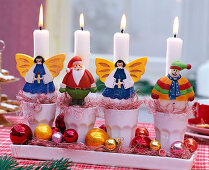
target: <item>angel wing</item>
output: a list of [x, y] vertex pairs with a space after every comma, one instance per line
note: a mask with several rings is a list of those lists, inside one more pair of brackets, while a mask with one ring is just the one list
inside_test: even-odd
[[34, 59], [31, 57], [25, 54], [21, 54], [19, 53], [17, 54], [16, 55], [16, 63], [17, 63], [16, 67], [20, 74], [24, 79], [25, 75], [33, 65], [34, 63]]
[[135, 82], [139, 81], [141, 77], [144, 73], [145, 72], [145, 68], [147, 61], [147, 57], [142, 57], [130, 62], [130, 63], [127, 64], [125, 68], [129, 71], [130, 75], [132, 78], [134, 82]]
[[101, 58], [96, 58], [95, 62], [96, 64], [96, 73], [99, 77], [102, 82], [105, 82], [105, 80], [114, 69], [115, 67], [113, 62], [109, 60]]
[[63, 69], [64, 65], [65, 57], [66, 59], [66, 54], [64, 53], [60, 54], [59, 54], [50, 58], [45, 61], [45, 63], [47, 67], [51, 73], [53, 77], [57, 77], [62, 69]]

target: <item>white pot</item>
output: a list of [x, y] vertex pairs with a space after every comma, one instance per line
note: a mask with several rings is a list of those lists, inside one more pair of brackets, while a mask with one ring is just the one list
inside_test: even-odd
[[135, 132], [137, 125], [138, 121], [139, 109], [129, 110], [120, 110], [108, 109], [104, 109], [104, 115], [107, 132], [109, 137], [114, 138], [120, 137], [122, 140], [122, 146], [127, 147], [131, 146], [130, 145], [131, 140], [135, 137]]
[[23, 102], [21, 108], [22, 106], [23, 115], [25, 118], [25, 122], [31, 129], [33, 133], [35, 129], [39, 124], [48, 124], [51, 128], [55, 117], [56, 109], [56, 103], [48, 104], [38, 104], [26, 102]]
[[80, 142], [85, 143], [85, 139], [87, 132], [93, 128], [95, 123], [96, 117], [97, 111], [98, 113], [98, 109], [97, 107], [87, 108], [83, 108], [76, 106], [70, 106], [64, 114], [64, 120], [66, 127], [66, 129], [72, 129], [76, 130], [78, 134], [78, 138], [77, 142]]
[[156, 112], [154, 115], [154, 125], [156, 134], [156, 138], [161, 144], [161, 148], [168, 152], [170, 151], [170, 147], [173, 142], [178, 141], [184, 142], [184, 137], [187, 127], [189, 114], [175, 114], [159, 112]]

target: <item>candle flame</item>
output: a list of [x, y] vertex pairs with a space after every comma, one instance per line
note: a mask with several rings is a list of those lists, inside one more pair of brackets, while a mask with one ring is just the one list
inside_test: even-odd
[[179, 24], [179, 19], [177, 15], [174, 20], [173, 29], [173, 34], [176, 35], [178, 34]]
[[126, 27], [126, 16], [127, 15], [123, 14], [121, 20], [121, 30], [124, 31]]
[[39, 23], [38, 25], [41, 29], [43, 26], [43, 8], [42, 3], [40, 7], [39, 18]]
[[82, 12], [80, 15], [80, 26], [82, 30], [84, 27], [84, 16]]

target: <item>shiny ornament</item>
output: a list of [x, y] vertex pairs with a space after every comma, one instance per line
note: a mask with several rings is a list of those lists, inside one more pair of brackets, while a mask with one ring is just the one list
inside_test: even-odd
[[149, 133], [147, 129], [143, 127], [138, 127], [135, 132], [135, 136], [136, 136], [142, 135], [149, 136]]
[[185, 152], [186, 151], [186, 147], [185, 147], [184, 143], [181, 142], [181, 141], [177, 141], [175, 142], [171, 145], [170, 150], [173, 155], [177, 157], [182, 157], [182, 156]]
[[60, 129], [56, 127], [52, 127], [52, 134], [57, 133], [55, 132], [60, 132]]
[[87, 134], [85, 140], [85, 144], [88, 146], [97, 146], [104, 145], [106, 140], [109, 139], [109, 138], [106, 132], [103, 130], [99, 128], [93, 128], [95, 129], [91, 129]]
[[121, 144], [121, 138], [117, 137], [119, 138], [115, 138], [115, 140], [117, 144], [117, 145]]
[[167, 156], [166, 155], [166, 151], [162, 149], [159, 150], [159, 155], [163, 157]]
[[135, 151], [138, 152], [142, 152], [147, 151], [147, 150], [150, 146], [151, 139], [147, 136], [143, 135], [139, 135], [132, 139], [131, 143], [131, 147], [134, 148]]
[[193, 153], [194, 152], [197, 150], [198, 144], [193, 138], [187, 138], [184, 142], [185, 146], [189, 149], [189, 151]]
[[63, 140], [63, 134], [60, 132], [55, 132], [52, 136], [52, 141], [56, 143], [61, 143]]
[[64, 140], [70, 143], [72, 142], [76, 142], [78, 138], [78, 132], [77, 134], [76, 130], [72, 129], [67, 129], [66, 131], [65, 129], [64, 136]]
[[112, 138], [110, 138], [105, 141], [105, 146], [108, 150], [112, 151], [112, 150], [116, 149], [117, 145], [116, 140]]
[[30, 127], [25, 124], [19, 124], [15, 125], [11, 130], [10, 133], [10, 140], [11, 140], [13, 144], [25, 144], [30, 140], [32, 139], [32, 132], [30, 128]]
[[64, 120], [64, 115], [63, 114], [59, 114], [56, 119], [55, 122], [56, 127], [59, 128], [62, 133], [64, 133], [64, 132], [66, 128]]
[[159, 151], [161, 149], [161, 145], [159, 141], [155, 140], [152, 140], [150, 143], [150, 149], [155, 151]]
[[103, 131], [107, 132], [105, 124], [102, 124], [99, 128], [105, 130]]
[[52, 130], [50, 126], [45, 124], [42, 124], [38, 125], [35, 129], [34, 133], [35, 137], [39, 138], [37, 139], [50, 140], [52, 136]]

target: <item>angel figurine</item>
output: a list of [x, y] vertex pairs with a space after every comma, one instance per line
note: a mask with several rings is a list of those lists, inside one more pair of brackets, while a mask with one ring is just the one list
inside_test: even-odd
[[23, 95], [29, 98], [33, 98], [39, 94], [46, 94], [49, 98], [53, 97], [55, 89], [54, 83], [53, 82], [53, 78], [59, 75], [60, 71], [63, 69], [64, 65], [64, 61], [66, 57], [66, 54], [61, 54], [54, 56], [50, 58], [45, 61], [43, 57], [42, 56], [38, 56], [34, 59], [31, 57], [27, 55], [23, 54], [16, 54], [17, 69], [20, 73], [21, 76], [24, 77], [26, 82], [23, 88]]
[[128, 99], [134, 96], [135, 95], [134, 86], [134, 82], [136, 82], [140, 80], [142, 74], [143, 75], [145, 71], [145, 66], [147, 61], [147, 57], [143, 57], [135, 60], [131, 62], [126, 65], [124, 61], [122, 60], [117, 60], [115, 64], [111, 61], [104, 59], [100, 58], [96, 58], [96, 65], [97, 69], [96, 72], [102, 82], [104, 82], [106, 87], [103, 93], [101, 94], [105, 97], [108, 97], [112, 99], [120, 99], [118, 100], [124, 99]]

